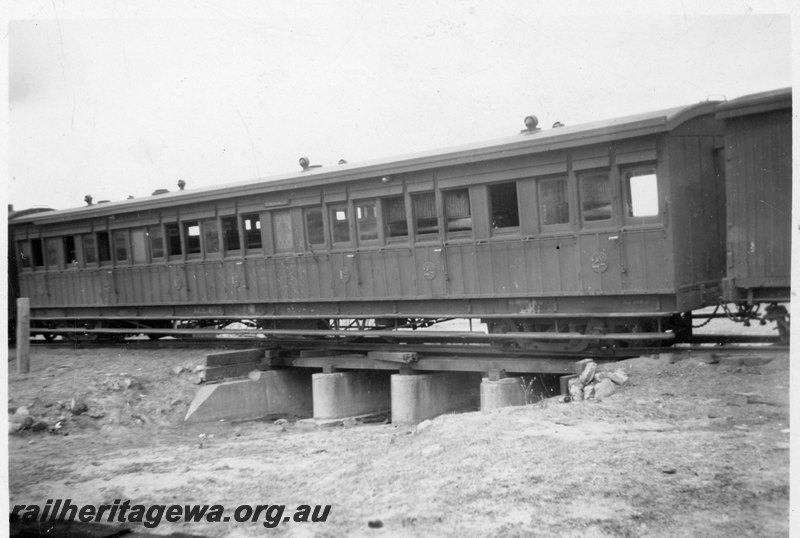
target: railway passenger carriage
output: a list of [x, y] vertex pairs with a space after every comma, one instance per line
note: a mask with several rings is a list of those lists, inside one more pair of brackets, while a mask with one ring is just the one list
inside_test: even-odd
[[345, 322], [359, 328], [420, 327], [446, 318], [475, 318], [487, 322], [490, 332], [539, 335], [526, 344], [568, 350], [576, 342], [555, 340], [556, 333], [597, 335], [597, 341], [620, 346], [684, 338], [690, 331], [691, 311], [717, 302], [726, 268], [724, 121], [717, 114], [719, 102], [705, 103], [578, 126], [539, 129], [531, 122], [523, 132], [502, 140], [369, 163], [314, 167], [281, 177], [24, 216], [13, 221], [19, 261], [21, 294], [31, 298], [33, 323], [40, 328], [50, 326], [160, 328], [175, 325], [221, 325], [232, 320], [246, 320], [264, 329], [314, 331], [341, 328]]
[[738, 305], [737, 315], [746, 319], [755, 316], [761, 303], [767, 303], [765, 319], [776, 320], [782, 338], [789, 339], [789, 315], [783, 303], [789, 303], [791, 280], [791, 253], [792, 169], [791, 154], [792, 140], [791, 93], [790, 88], [740, 97], [718, 107], [717, 118], [725, 123], [727, 226], [726, 254], [727, 258], [726, 277], [723, 281], [722, 300]]

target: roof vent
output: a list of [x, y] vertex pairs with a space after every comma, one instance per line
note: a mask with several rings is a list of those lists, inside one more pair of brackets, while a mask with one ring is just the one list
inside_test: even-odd
[[157, 189], [152, 192], [152, 196], [164, 194], [171, 192], [167, 189], [162, 189]]
[[92, 205], [93, 199], [94, 198], [90, 195], [88, 193], [84, 198], [84, 200], [88, 206]]
[[559, 121], [556, 121], [552, 126], [552, 128], [558, 128], [566, 126], [561, 122]]
[[302, 157], [299, 159], [299, 163], [304, 172], [309, 170], [309, 169], [322, 167], [320, 166], [322, 165], [311, 165], [309, 159], [306, 157]]
[[183, 179], [180, 179], [177, 183], [177, 185], [182, 192], [185, 189], [186, 183]]
[[534, 115], [525, 116], [524, 123], [527, 128], [519, 132], [527, 134], [539, 131], [538, 124], [538, 118]]

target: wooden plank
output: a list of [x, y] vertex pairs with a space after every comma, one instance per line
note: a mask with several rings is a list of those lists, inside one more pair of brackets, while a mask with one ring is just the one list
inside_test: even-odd
[[265, 349], [248, 349], [250, 350], [231, 351], [215, 354], [208, 355], [206, 359], [206, 367], [215, 367], [245, 363], [260, 362], [265, 356]]
[[382, 361], [400, 364], [407, 364], [415, 362], [418, 360], [418, 354], [415, 352], [386, 352], [374, 351], [368, 353], [368, 358], [377, 361]]
[[487, 372], [504, 370], [509, 373], [553, 373], [570, 374], [574, 373], [576, 360], [570, 359], [536, 358], [503, 358], [505, 359], [474, 357], [446, 357], [438, 358], [433, 357], [429, 358], [423, 358], [411, 365], [414, 370], [439, 371], [460, 371]]
[[[304, 357], [285, 360], [285, 366], [312, 368], [390, 370], [399, 371], [402, 367], [417, 371], [451, 371], [480, 372], [503, 371], [517, 373], [542, 373], [575, 374], [577, 360], [571, 359], [535, 358], [458, 357], [424, 357], [413, 363], [407, 364], [402, 364], [394, 362], [373, 360], [363, 355], [355, 355]], [[595, 359], [597, 363], [604, 359]]]

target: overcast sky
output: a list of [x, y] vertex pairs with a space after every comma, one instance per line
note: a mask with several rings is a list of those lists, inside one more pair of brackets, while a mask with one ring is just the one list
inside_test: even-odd
[[234, 9], [228, 2], [105, 2], [103, 8], [91, 8], [94, 2], [11, 2], [8, 31], [9, 200], [17, 209], [38, 205], [60, 208], [81, 206], [85, 195], [112, 200], [144, 196], [159, 188], [174, 190], [177, 181], [184, 178], [189, 189], [241, 181], [296, 170], [299, 156], [308, 156], [313, 164], [334, 165], [342, 157], [351, 163], [505, 136], [520, 131], [525, 114], [536, 114], [544, 127], [558, 121], [571, 125], [721, 97], [728, 98], [791, 85], [790, 2], [672, 2], [668, 3], [483, 1], [443, 2], [239, 2]]

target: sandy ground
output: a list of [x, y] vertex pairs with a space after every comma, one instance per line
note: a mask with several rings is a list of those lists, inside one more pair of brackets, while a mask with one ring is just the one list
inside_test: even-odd
[[[531, 536], [777, 536], [789, 533], [789, 354], [764, 364], [727, 360], [708, 365], [704, 355], [671, 362], [669, 355], [636, 358], [617, 363], [631, 376], [628, 386], [601, 402], [560, 403], [552, 399], [522, 407], [444, 415], [419, 428], [379, 423], [311, 429], [293, 421], [277, 425], [272, 421], [186, 425], [181, 422], [197, 387], [192, 369], [204, 362], [206, 350], [49, 349], [33, 348], [30, 375], [17, 375], [14, 362], [9, 362], [9, 407], [26, 406], [31, 415], [59, 428], [53, 432], [22, 431], [9, 436], [10, 504], [45, 504], [46, 499], [69, 498], [75, 504], [110, 504], [118, 499], [146, 505], [179, 503], [222, 504], [231, 513], [238, 504], [284, 504], [288, 515], [299, 505], [332, 505], [326, 522], [285, 522], [268, 531], [260, 521], [241, 523], [163, 523], [154, 529], [127, 525], [138, 530], [161, 534], [183, 532], [209, 536], [253, 536], [268, 533], [283, 536]], [[69, 409], [83, 402], [88, 410], [76, 416]]]

